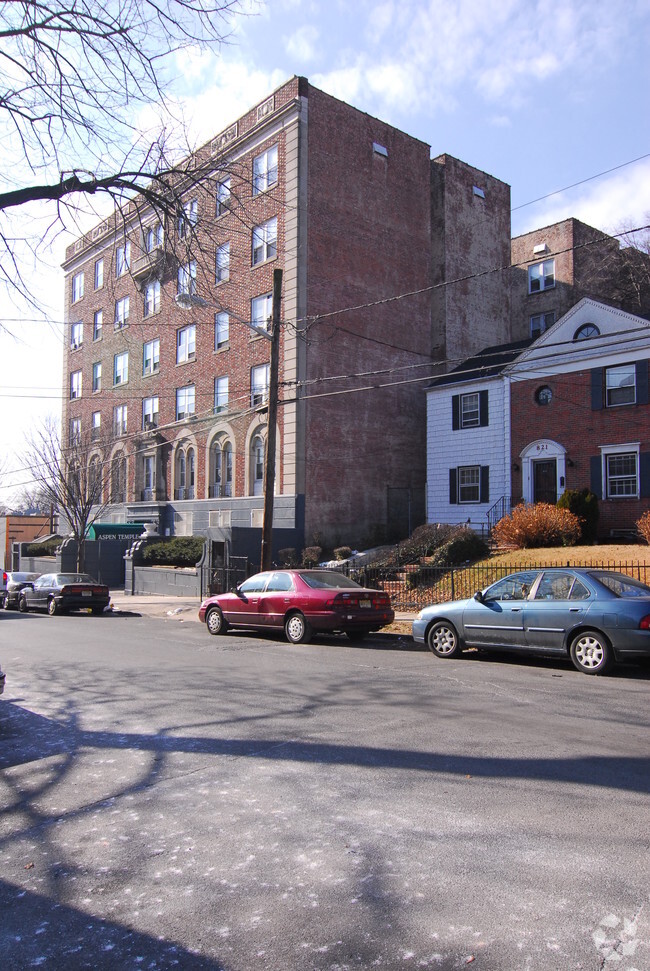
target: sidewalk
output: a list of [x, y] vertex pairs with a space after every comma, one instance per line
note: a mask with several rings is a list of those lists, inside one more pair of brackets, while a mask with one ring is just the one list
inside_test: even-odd
[[[198, 622], [198, 612], [200, 605], [200, 599], [171, 596], [139, 594], [135, 595], [126, 595], [123, 590], [111, 590], [111, 604], [114, 612], [124, 615], [137, 615], [184, 621], [193, 621]], [[410, 625], [415, 617], [415, 613], [396, 611], [395, 616], [395, 624], [399, 624], [401, 629], [406, 624]]]

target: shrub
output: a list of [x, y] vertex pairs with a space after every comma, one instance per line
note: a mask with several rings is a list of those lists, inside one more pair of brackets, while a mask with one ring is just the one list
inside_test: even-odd
[[304, 549], [302, 553], [302, 567], [311, 568], [317, 566], [321, 558], [322, 550], [321, 546], [312, 546]]
[[333, 553], [336, 560], [341, 561], [348, 559], [351, 555], [352, 551], [349, 546], [342, 546], [334, 549]]
[[557, 504], [560, 509], [567, 509], [579, 518], [581, 527], [581, 539], [587, 542], [594, 542], [596, 538], [599, 515], [598, 497], [587, 488], [580, 490], [565, 490]]
[[298, 556], [295, 548], [286, 548], [278, 551], [279, 560], [281, 565], [288, 568], [296, 567], [298, 564]]
[[47, 556], [55, 556], [56, 551], [64, 539], [58, 535], [45, 541], [39, 542], [32, 542], [23, 547], [23, 555], [32, 557]]
[[650, 511], [646, 511], [636, 523], [636, 525], [640, 534], [647, 543], [650, 544]]
[[205, 541], [203, 537], [195, 536], [177, 537], [145, 546], [142, 551], [142, 559], [144, 563], [151, 565], [163, 565], [183, 567], [194, 567], [200, 560], [203, 553]]
[[435, 524], [424, 524], [416, 528], [408, 539], [400, 543], [397, 550], [398, 557], [401, 562], [416, 562], [425, 557], [430, 556], [438, 549], [450, 540], [457, 532], [460, 527], [437, 523]]
[[431, 560], [431, 564], [435, 566], [455, 566], [468, 561], [479, 559], [487, 554], [488, 548], [484, 539], [467, 526], [455, 527], [453, 535], [437, 549]]
[[496, 524], [493, 531], [498, 544], [511, 545], [521, 549], [531, 548], [574, 545], [581, 537], [580, 521], [576, 515], [568, 510], [548, 503], [538, 503], [533, 505], [522, 504], [514, 509], [511, 514], [504, 517]]

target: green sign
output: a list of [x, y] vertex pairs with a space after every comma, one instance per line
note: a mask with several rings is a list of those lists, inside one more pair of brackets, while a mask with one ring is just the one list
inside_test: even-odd
[[145, 528], [143, 523], [103, 523], [97, 522], [90, 526], [86, 537], [90, 540], [109, 539], [122, 540], [135, 539], [142, 535]]

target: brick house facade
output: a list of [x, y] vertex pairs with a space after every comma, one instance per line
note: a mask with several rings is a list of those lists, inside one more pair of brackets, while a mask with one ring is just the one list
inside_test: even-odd
[[[261, 524], [269, 344], [245, 323], [265, 324], [270, 313], [273, 269], [283, 269], [273, 556], [280, 546], [363, 544], [401, 536], [424, 519], [425, 459], [425, 404], [421, 386], [453, 334], [463, 331], [462, 348], [475, 349], [485, 343], [486, 329], [501, 339], [509, 327], [509, 308], [493, 300], [490, 321], [431, 303], [431, 282], [460, 275], [466, 268], [459, 253], [445, 253], [431, 223], [453, 234], [453, 215], [463, 222], [464, 241], [491, 259], [494, 246], [503, 249], [510, 188], [449, 157], [430, 161], [430, 146], [327, 95], [296, 76], [197, 152], [194, 160], [206, 177], [186, 190], [184, 218], [160, 227], [151, 213], [134, 203], [68, 247], [64, 268], [68, 337], [64, 363], [63, 440], [91, 440], [92, 460], [102, 472], [111, 521], [153, 521], [164, 534], [199, 533], [255, 558]], [[189, 310], [177, 306], [177, 293], [191, 290], [194, 303]], [[488, 203], [482, 221], [470, 217], [487, 189]]]

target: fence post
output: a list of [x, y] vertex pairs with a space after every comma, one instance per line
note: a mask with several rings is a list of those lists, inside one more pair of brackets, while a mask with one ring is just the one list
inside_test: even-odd
[[451, 572], [451, 596], [452, 602], [455, 598], [455, 585], [454, 570], [452, 567]]

